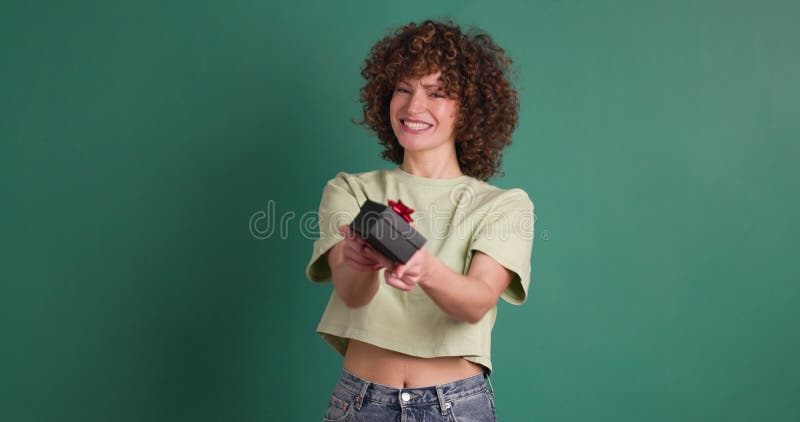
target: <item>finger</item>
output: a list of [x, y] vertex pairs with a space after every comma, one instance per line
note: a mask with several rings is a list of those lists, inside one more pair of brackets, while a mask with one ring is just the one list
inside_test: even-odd
[[363, 249], [357, 242], [347, 241], [346, 240], [345, 246], [345, 250], [350, 253], [359, 255], [361, 254]]
[[383, 265], [388, 267], [392, 265], [392, 261], [384, 256], [384, 255], [376, 251], [369, 246], [364, 249], [364, 254], [371, 259]]
[[369, 243], [356, 233], [353, 239], [356, 242], [360, 245], [363, 246], [369, 246]]
[[345, 234], [350, 240], [355, 241], [362, 242], [364, 241], [360, 234], [356, 231], [352, 229], [349, 225], [345, 225]]
[[344, 225], [339, 227], [339, 231], [345, 238], [346, 239], [351, 241], [357, 237], [355, 232], [347, 225]]
[[352, 268], [353, 268], [358, 271], [363, 272], [368, 272], [373, 271], [372, 267], [369, 265], [364, 265], [359, 263], [355, 261], [351, 258], [345, 257], [344, 259], [346, 264]]
[[346, 225], [339, 226], [338, 229], [339, 233], [340, 233], [347, 236], [348, 235], [349, 235], [352, 230], [350, 229], [349, 225], [345, 224]]
[[393, 287], [397, 288], [404, 291], [408, 291], [412, 288], [401, 280], [393, 276], [388, 271], [385, 275], [385, 279], [388, 284]]
[[344, 258], [351, 267], [355, 268], [363, 272], [373, 271], [377, 271], [381, 268], [383, 268], [383, 265], [369, 258], [364, 256], [357, 253], [346, 253]]
[[383, 255], [376, 251], [372, 246], [365, 242], [361, 242], [358, 249], [362, 255], [375, 258], [382, 257]]
[[357, 267], [363, 270], [366, 269], [371, 269], [374, 264], [373, 262], [369, 261], [365, 261], [361, 259], [352, 257], [353, 256], [345, 256], [344, 259], [347, 263], [351, 264], [355, 267]]
[[350, 251], [344, 255], [353, 261], [363, 266], [370, 268], [377, 266], [383, 267], [383, 264], [369, 256], [364, 254], [362, 250], [355, 251]]
[[413, 287], [414, 283], [409, 282], [404, 279], [397, 276], [396, 273], [389, 271], [388, 273], [390, 278], [394, 280], [396, 283], [401, 284], [406, 288], [409, 289]]
[[407, 267], [403, 264], [398, 264], [394, 269], [394, 271], [393, 271], [397, 278], [401, 278], [405, 275]]
[[346, 250], [344, 255], [364, 265], [372, 265], [376, 262], [363, 254], [363, 250], [356, 245], [345, 245]]

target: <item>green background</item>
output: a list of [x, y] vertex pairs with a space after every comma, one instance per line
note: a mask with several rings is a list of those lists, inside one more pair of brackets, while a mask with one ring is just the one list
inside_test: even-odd
[[393, 166], [381, 160], [375, 138], [349, 120], [359, 117], [360, 64], [373, 43], [397, 25], [430, 17], [451, 17], [466, 28], [474, 24], [488, 31], [514, 60], [521, 100], [520, 125], [503, 161], [506, 176], [493, 184], [526, 189], [537, 206], [531, 296], [522, 308], [502, 303], [494, 333], [494, 384], [500, 421], [800, 421], [800, 328], [797, 247], [800, 68], [798, 2], [746, 1], [327, 2], [281, 3], [232, 0], [223, 2], [3, 2], [0, 8], [0, 384], [0, 421], [320, 421], [341, 367], [341, 358], [313, 332], [332, 289], [304, 279], [313, 239], [307, 215], [316, 211], [324, 183], [339, 171], [357, 172]]

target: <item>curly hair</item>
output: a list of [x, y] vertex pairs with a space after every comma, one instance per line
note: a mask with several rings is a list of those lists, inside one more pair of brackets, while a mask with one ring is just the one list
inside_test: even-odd
[[518, 123], [518, 96], [507, 77], [512, 61], [488, 34], [474, 29], [467, 34], [450, 21], [442, 22], [427, 20], [419, 24], [411, 23], [401, 27], [375, 44], [363, 64], [360, 75], [367, 81], [360, 91], [360, 101], [363, 105], [363, 120], [356, 122], [375, 133], [384, 149], [381, 154], [382, 158], [398, 164], [403, 162], [403, 148], [399, 143], [390, 123], [389, 106], [397, 81], [407, 78], [417, 79], [441, 70], [442, 87], [449, 97], [458, 99], [458, 111], [454, 127], [458, 163], [463, 173], [484, 181], [504, 173], [500, 171], [503, 149], [512, 142], [511, 136]]

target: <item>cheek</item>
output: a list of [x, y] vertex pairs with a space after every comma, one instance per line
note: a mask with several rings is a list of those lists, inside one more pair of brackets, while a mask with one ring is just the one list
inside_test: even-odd
[[457, 116], [457, 109], [454, 105], [448, 104], [443, 104], [438, 110], [437, 114], [441, 117], [442, 123], [449, 125], [454, 125], [455, 120]]
[[394, 125], [395, 123], [395, 117], [399, 108], [397, 101], [396, 102], [394, 98], [390, 101], [389, 108], [389, 115], [391, 124]]
[[402, 100], [399, 96], [393, 95], [390, 100], [390, 105], [389, 103], [391, 113], [394, 114], [402, 107]]
[[457, 115], [455, 111], [451, 109], [446, 109], [441, 111], [441, 122], [443, 126], [454, 126]]

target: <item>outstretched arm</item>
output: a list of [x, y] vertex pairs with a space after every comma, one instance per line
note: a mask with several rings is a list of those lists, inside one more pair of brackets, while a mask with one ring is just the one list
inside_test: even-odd
[[335, 292], [349, 308], [354, 308], [363, 306], [369, 303], [377, 292], [379, 287], [378, 272], [381, 268], [391, 265], [391, 261], [376, 252], [362, 239], [345, 225], [339, 227], [339, 232], [346, 237], [339, 242], [326, 253], [331, 272]]
[[385, 277], [388, 284], [399, 289], [408, 291], [417, 283], [442, 310], [455, 319], [472, 323], [478, 322], [496, 304], [504, 290], [512, 281], [512, 273], [489, 256], [479, 251], [476, 251], [467, 274], [463, 275], [449, 268], [435, 256], [430, 254], [424, 246], [415, 253], [407, 263], [394, 265], [393, 272], [387, 269]]

